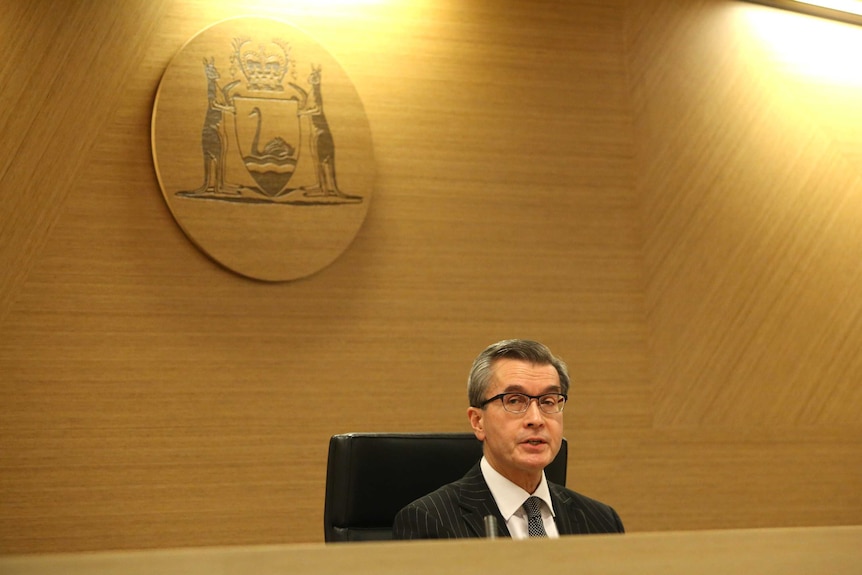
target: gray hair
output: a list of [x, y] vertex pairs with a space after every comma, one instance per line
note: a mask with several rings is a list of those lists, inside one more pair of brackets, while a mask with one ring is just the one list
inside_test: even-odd
[[480, 353], [474, 361], [468, 379], [468, 397], [470, 406], [477, 407], [484, 401], [493, 373], [494, 364], [500, 358], [510, 358], [522, 360], [538, 365], [550, 365], [554, 367], [560, 377], [561, 393], [568, 394], [570, 381], [566, 364], [552, 353], [548, 347], [536, 341], [519, 339], [509, 339], [492, 344]]

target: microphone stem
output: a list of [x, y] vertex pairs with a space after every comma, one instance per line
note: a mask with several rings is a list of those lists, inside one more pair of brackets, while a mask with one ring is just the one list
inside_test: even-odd
[[493, 515], [486, 515], [484, 518], [485, 534], [487, 538], [492, 539], [497, 539], [497, 518]]

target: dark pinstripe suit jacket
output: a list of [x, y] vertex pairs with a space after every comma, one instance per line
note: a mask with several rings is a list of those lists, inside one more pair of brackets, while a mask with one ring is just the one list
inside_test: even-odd
[[[457, 481], [444, 486], [406, 506], [395, 517], [393, 528], [393, 539], [421, 539], [485, 537], [484, 516], [493, 514], [497, 519], [499, 537], [510, 537], [509, 532], [477, 463], [464, 477]], [[620, 518], [610, 506], [572, 491], [562, 486], [548, 482], [556, 516], [555, 521], [560, 535], [599, 533], [623, 533], [624, 529]]]

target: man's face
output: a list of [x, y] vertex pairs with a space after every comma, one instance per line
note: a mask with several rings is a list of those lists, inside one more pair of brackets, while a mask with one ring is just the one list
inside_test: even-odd
[[[483, 408], [468, 407], [468, 415], [476, 437], [484, 443], [484, 455], [493, 468], [513, 482], [532, 493], [539, 484], [542, 470], [553, 461], [561, 446], [563, 429], [563, 413], [546, 414], [539, 409], [537, 401], [531, 401], [526, 412], [521, 414], [505, 411], [501, 402], [497, 399]], [[502, 358], [495, 361], [491, 380], [484, 399], [488, 399], [500, 393], [515, 392], [536, 396], [548, 393], [561, 393], [560, 378], [552, 365], [537, 365], [518, 359]]]

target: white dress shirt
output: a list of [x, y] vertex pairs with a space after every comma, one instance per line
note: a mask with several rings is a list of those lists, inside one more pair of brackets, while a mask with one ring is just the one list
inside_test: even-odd
[[505, 521], [510, 534], [513, 539], [525, 539], [529, 537], [528, 530], [528, 518], [523, 506], [528, 497], [533, 496], [538, 497], [543, 503], [541, 510], [545, 530], [549, 538], [558, 538], [559, 534], [554, 519], [555, 515], [546, 478], [543, 471], [541, 482], [534, 493], [529, 493], [503, 476], [493, 468], [487, 460], [483, 457], [480, 464], [481, 470], [485, 480]]

